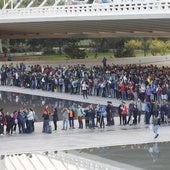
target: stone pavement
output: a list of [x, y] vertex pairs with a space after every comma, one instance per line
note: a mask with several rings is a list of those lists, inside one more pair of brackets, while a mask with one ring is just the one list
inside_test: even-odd
[[[0, 86], [0, 91], [13, 92], [25, 94], [41, 96], [54, 98], [59, 99], [69, 100], [73, 101], [86, 103], [101, 104], [107, 104], [107, 100], [112, 101], [113, 105], [117, 107], [118, 106], [120, 105], [121, 101], [116, 99], [106, 98], [104, 97], [88, 96], [88, 99], [84, 99], [82, 95], [76, 94], [65, 93], [61, 93], [57, 92], [57, 93], [46, 91], [44, 91], [37, 89], [32, 90], [27, 88], [22, 88], [11, 86]], [[129, 101], [126, 101], [127, 104], [129, 104]]]

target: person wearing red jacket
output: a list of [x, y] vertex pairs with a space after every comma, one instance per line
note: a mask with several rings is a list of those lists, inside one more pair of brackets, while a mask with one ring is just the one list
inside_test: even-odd
[[44, 114], [46, 114], [51, 115], [51, 110], [48, 105], [46, 105], [42, 112]]
[[121, 108], [121, 111], [123, 112], [121, 112], [123, 120], [123, 125], [126, 125], [127, 123], [127, 118], [128, 110], [126, 105], [124, 101], [123, 104]]
[[121, 92], [121, 96], [122, 100], [126, 100], [126, 84], [124, 83], [122, 83], [120, 87]]

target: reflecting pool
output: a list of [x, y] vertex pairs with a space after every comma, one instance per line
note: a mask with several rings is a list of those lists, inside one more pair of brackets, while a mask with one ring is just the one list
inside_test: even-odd
[[[64, 106], [71, 107], [74, 109], [80, 104], [82, 107], [86, 107], [90, 104], [89, 103], [85, 103], [68, 100], [58, 99], [50, 97], [46, 97], [34, 95], [25, 94], [12, 92], [8, 92], [0, 91], [0, 108], [2, 108], [4, 109], [4, 113], [8, 111], [9, 112], [17, 111], [22, 108], [24, 107], [27, 108], [33, 108], [38, 117], [38, 121], [42, 121], [42, 111], [45, 106], [45, 105], [49, 105], [49, 107], [53, 110], [56, 106], [58, 110], [59, 121], [60, 120], [62, 119], [62, 114], [61, 116], [60, 111]], [[115, 106], [115, 114], [117, 113], [117, 109]], [[96, 106], [96, 104], [93, 105]]]
[[24, 107], [27, 108], [33, 108], [38, 117], [38, 121], [42, 121], [42, 111], [45, 106], [45, 105], [49, 105], [50, 108], [53, 109], [56, 107], [58, 108], [59, 118], [60, 119], [61, 119], [60, 110], [65, 106], [77, 107], [78, 104], [80, 104], [86, 107], [87, 103], [76, 102], [68, 100], [57, 99], [55, 98], [47, 97], [32, 95], [18, 93], [12, 92], [7, 92], [1, 91], [0, 94], [0, 108], [2, 108], [4, 109], [4, 113], [8, 111], [11, 112], [15, 111], [15, 110], [19, 111], [18, 110]]
[[79, 150], [77, 150], [77, 154], [82, 155], [85, 153], [89, 155], [89, 154], [94, 156], [94, 158], [97, 156], [98, 157], [103, 159], [101, 159], [103, 163], [108, 160], [113, 161], [108, 163], [115, 165], [115, 161], [119, 163], [120, 167], [122, 163], [124, 168], [125, 167], [127, 166], [126, 170], [128, 168], [129, 170], [128, 165], [135, 167], [142, 168], [140, 169], [155, 170], [169, 170], [170, 168], [170, 163], [169, 159], [170, 151], [170, 143], [168, 142], [164, 142], [160, 143], [156, 142], [155, 143], [141, 144], [134, 145], [114, 146], [106, 147], [94, 148]]

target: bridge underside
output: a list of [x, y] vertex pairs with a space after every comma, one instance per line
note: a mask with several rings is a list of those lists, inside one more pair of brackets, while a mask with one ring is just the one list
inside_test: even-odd
[[98, 20], [76, 21], [56, 21], [34, 22], [0, 23], [0, 38], [4, 39], [5, 38], [14, 38], [12, 39], [19, 38], [71, 38], [73, 37], [78, 38], [85, 37], [83, 38], [89, 37], [93, 38], [100, 37], [170, 37], [170, 18], [163, 19], [141, 19], [135, 20], [137, 19], [121, 20], [102, 20], [104, 21]]

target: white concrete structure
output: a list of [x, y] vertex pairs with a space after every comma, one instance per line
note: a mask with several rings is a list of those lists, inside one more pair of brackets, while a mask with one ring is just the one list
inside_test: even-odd
[[28, 0], [28, 3], [22, 3], [25, 1], [19, 0], [16, 4], [11, 0], [4, 0], [4, 4], [0, 12], [0, 38], [27, 38], [58, 37], [58, 38], [75, 37], [99, 37], [132, 36], [145, 36], [170, 37], [170, 4], [169, 0], [115, 0], [109, 3], [96, 3], [95, 0], [93, 4], [71, 5], [58, 5], [59, 1], [52, 1], [53, 3], [49, 0], [39, 1], [39, 4], [35, 3], [34, 0]]

